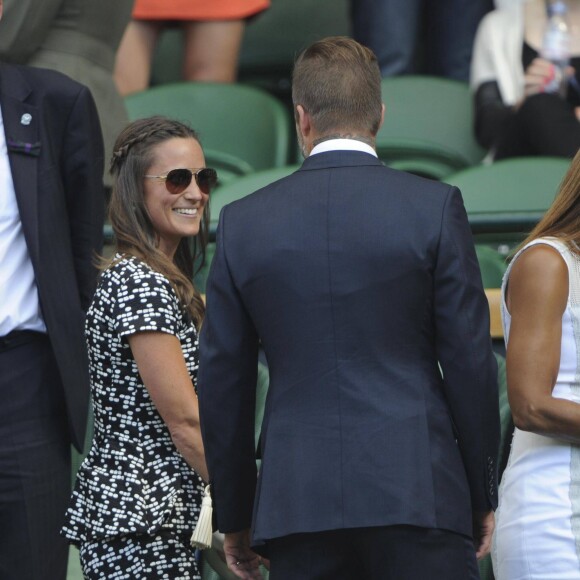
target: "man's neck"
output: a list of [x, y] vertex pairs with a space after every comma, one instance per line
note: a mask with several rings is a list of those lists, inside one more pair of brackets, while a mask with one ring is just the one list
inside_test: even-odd
[[317, 138], [312, 141], [312, 149], [319, 144], [329, 140], [338, 139], [350, 139], [360, 141], [370, 146], [374, 149], [375, 147], [375, 139], [369, 136], [352, 133], [344, 132], [346, 133], [338, 133], [328, 134], [321, 137]]

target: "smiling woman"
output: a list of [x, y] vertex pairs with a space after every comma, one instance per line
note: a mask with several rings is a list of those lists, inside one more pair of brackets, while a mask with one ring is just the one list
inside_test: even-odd
[[[205, 162], [201, 147], [196, 139], [176, 137], [156, 145], [153, 152], [153, 162], [148, 171], [154, 175], [145, 175], [144, 188], [144, 203], [153, 227], [158, 237], [158, 247], [163, 253], [172, 258], [182, 238], [197, 235], [208, 197], [209, 189], [204, 193], [198, 184], [197, 171], [202, 171]], [[182, 169], [192, 167], [201, 169]], [[195, 173], [196, 179], [190, 179]]]
[[195, 131], [180, 123], [158, 116], [133, 122], [117, 138], [111, 169], [114, 181], [109, 215], [117, 241], [117, 253], [103, 268], [96, 293], [87, 315], [86, 327], [96, 434], [90, 452], [80, 468], [62, 534], [79, 546], [83, 574], [89, 579], [127, 575], [131, 577], [200, 578], [190, 538], [198, 517], [207, 472], [200, 432], [197, 397], [195, 389], [198, 363], [198, 331], [205, 311], [202, 299], [192, 283], [194, 258], [204, 254], [209, 216], [205, 210], [210, 192], [217, 179], [215, 171], [205, 167], [204, 155]]

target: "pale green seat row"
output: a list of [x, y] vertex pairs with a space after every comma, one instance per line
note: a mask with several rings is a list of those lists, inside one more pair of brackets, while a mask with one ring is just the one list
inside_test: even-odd
[[561, 182], [570, 165], [570, 160], [561, 158], [543, 157], [526, 157], [502, 160], [491, 164], [470, 168], [446, 177], [447, 182], [460, 188], [472, 230], [476, 234], [494, 234], [525, 233], [532, 229], [552, 203]]
[[378, 156], [389, 166], [436, 179], [444, 179], [452, 173], [480, 163], [486, 153], [476, 142], [473, 133], [473, 110], [472, 97], [467, 83], [436, 77], [418, 75], [385, 78], [382, 82], [382, 94], [386, 109], [384, 123], [377, 135], [376, 142]]

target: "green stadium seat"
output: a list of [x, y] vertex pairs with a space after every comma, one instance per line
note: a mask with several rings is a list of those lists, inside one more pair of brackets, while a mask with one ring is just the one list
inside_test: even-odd
[[214, 234], [218, 223], [221, 210], [227, 204], [242, 198], [290, 174], [299, 169], [300, 165], [287, 165], [282, 167], [256, 172], [231, 181], [227, 184], [216, 189], [212, 194], [210, 198], [210, 210], [211, 214], [210, 227], [210, 232]]
[[500, 254], [493, 248], [489, 246], [481, 244], [477, 244], [475, 248], [484, 288], [500, 288], [507, 265], [505, 257]]
[[[250, 19], [247, 23], [239, 59], [239, 80], [265, 89], [274, 94], [288, 100], [290, 95], [291, 73], [296, 54], [312, 42], [328, 36], [349, 35], [350, 31], [349, 12], [349, 0], [274, 0], [269, 9]], [[151, 84], [156, 85], [182, 81], [183, 55], [183, 40], [181, 31], [176, 27], [162, 32], [153, 60]]]
[[550, 206], [564, 176], [570, 165], [570, 160], [562, 158], [540, 157], [528, 157], [502, 160], [491, 164], [470, 168], [446, 177], [447, 182], [460, 188], [472, 230], [476, 234], [487, 234], [525, 233], [532, 229]]
[[386, 106], [385, 121], [377, 136], [377, 151], [380, 158], [390, 166], [437, 179], [443, 179], [449, 174], [480, 163], [486, 153], [475, 141], [472, 126], [472, 97], [467, 83], [436, 77], [415, 75], [385, 78], [382, 82], [383, 100]]
[[125, 101], [130, 119], [133, 120], [153, 115], [163, 115], [189, 123], [199, 134], [203, 145], [207, 150], [208, 160], [225, 166], [226, 171], [241, 174], [251, 171], [283, 166], [288, 163], [290, 140], [290, 123], [289, 114], [280, 102], [269, 94], [256, 88], [237, 84], [199, 83], [175, 83], [156, 87], [126, 96]]
[[84, 576], [81, 569], [80, 562], [79, 553], [77, 547], [72, 544], [69, 549], [69, 556], [67, 572], [66, 580], [84, 580]]

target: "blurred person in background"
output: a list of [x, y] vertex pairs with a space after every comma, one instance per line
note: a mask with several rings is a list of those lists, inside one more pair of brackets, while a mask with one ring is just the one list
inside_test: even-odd
[[[416, 73], [435, 75], [464, 81], [468, 80], [474, 35], [481, 18], [492, 7], [491, 0], [351, 0], [351, 14], [354, 38], [375, 52], [383, 77]], [[421, 53], [424, 68], [417, 69], [417, 51]], [[425, 35], [420, 34], [424, 26]]]
[[[58, 534], [71, 490], [71, 442], [80, 452], [85, 436], [89, 396], [89, 376], [83, 328], [86, 310], [92, 299], [97, 274], [93, 264], [95, 253], [101, 250], [103, 219], [103, 144], [96, 108], [88, 88], [55, 71], [0, 63], [0, 245], [0, 425], [0, 579], [5, 580], [65, 580], [69, 545]], [[8, 24], [0, 23], [0, 39], [12, 33]]]
[[115, 74], [117, 84], [123, 96], [149, 87], [153, 53], [161, 31], [168, 26], [179, 26], [184, 32], [184, 54], [183, 79], [189, 81], [232, 82], [236, 80], [239, 53], [244, 31], [246, 19], [266, 9], [270, 4], [270, 0], [214, 0], [210, 2], [199, 0], [136, 0], [132, 20], [127, 29], [119, 50]]
[[470, 83], [474, 94], [475, 118], [475, 132], [478, 142], [490, 152], [492, 158], [497, 160], [517, 156], [543, 155], [573, 158], [580, 144], [580, 0], [569, 0], [566, 5], [570, 39], [570, 65], [564, 73], [567, 77], [564, 95], [547, 91], [557, 72], [555, 65], [542, 56], [543, 41], [548, 19], [549, 4], [544, 0], [528, 0], [509, 3], [489, 13], [482, 21], [475, 39]]
[[[130, 17], [133, 0], [4, 0], [5, 9], [3, 33], [0, 37], [0, 60], [56, 70], [63, 73], [88, 87], [95, 101], [100, 120], [105, 146], [105, 159], [110, 159], [115, 138], [129, 120], [121, 97], [113, 80], [113, 74], [116, 52]], [[107, 171], [102, 178], [109, 188], [112, 182]]]

